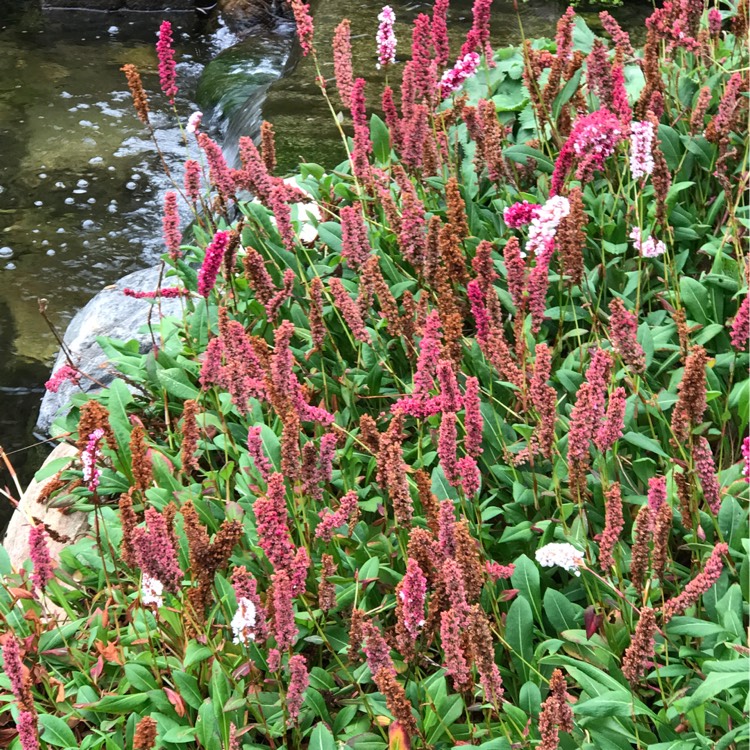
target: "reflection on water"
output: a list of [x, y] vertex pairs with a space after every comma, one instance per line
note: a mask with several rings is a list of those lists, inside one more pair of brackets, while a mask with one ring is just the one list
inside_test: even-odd
[[[160, 197], [169, 185], [149, 136], [132, 112], [130, 96], [120, 67], [128, 61], [139, 65], [148, 91], [158, 92], [157, 62], [154, 47], [161, 14], [44, 13], [15, 4], [0, 4], [0, 153], [0, 343], [0, 444], [9, 452], [29, 442], [38, 404], [57, 344], [38, 314], [37, 297], [48, 298], [50, 316], [62, 332], [75, 311], [106, 284], [153, 261], [160, 251]], [[173, 15], [181, 90], [176, 104], [183, 114], [195, 109], [190, 100], [205, 62], [236, 40], [225, 29], [202, 29], [192, 13]], [[168, 113], [163, 96], [153, 93], [153, 121], [166, 162], [173, 167], [184, 162], [185, 150], [174, 116]], [[13, 464], [24, 475], [39, 458], [20, 453], [12, 455]], [[0, 487], [8, 478], [0, 473]]]
[[[158, 92], [157, 65], [154, 47], [161, 14], [43, 13], [18, 0], [0, 0], [0, 162], [0, 444], [9, 452], [30, 442], [39, 399], [57, 344], [37, 312], [37, 298], [49, 299], [49, 314], [60, 330], [93, 294], [122, 275], [152, 263], [161, 250], [161, 196], [169, 185], [149, 137], [133, 114], [121, 66], [127, 62], [138, 64], [148, 91]], [[263, 115], [276, 126], [281, 169], [290, 170], [299, 159], [330, 165], [340, 156], [341, 146], [331, 116], [315, 84], [315, 70], [309, 57], [287, 67], [285, 77], [273, 83], [285, 65], [288, 29], [263, 32], [220, 56], [201, 86], [200, 99], [219, 109], [230, 154], [238, 136], [257, 132], [260, 99], [270, 85]], [[345, 15], [351, 18], [356, 75], [368, 77], [370, 103], [376, 103], [383, 80], [375, 69], [375, 33], [382, 0], [321, 0], [315, 9], [316, 39], [325, 78], [333, 79], [330, 45], [334, 27]], [[180, 85], [177, 107], [184, 116], [196, 107], [191, 101], [204, 64], [237, 41], [224, 27], [204, 28], [192, 13], [173, 15]], [[186, 154], [180, 131], [161, 94], [152, 94], [153, 121], [165, 159], [178, 175]], [[532, 0], [518, 5], [526, 35], [551, 35], [566, 3]], [[518, 21], [511, 2], [498, 0], [493, 4], [493, 44], [501, 46], [520, 41]], [[408, 52], [411, 23], [418, 12], [431, 12], [431, 1], [390, 0], [396, 12], [400, 60]], [[471, 0], [452, 0], [449, 25], [456, 50], [471, 21]], [[626, 27], [641, 27], [648, 7], [631, 1], [616, 13]], [[25, 480], [39, 457], [22, 451], [12, 458]], [[9, 480], [0, 467], [0, 488]]]

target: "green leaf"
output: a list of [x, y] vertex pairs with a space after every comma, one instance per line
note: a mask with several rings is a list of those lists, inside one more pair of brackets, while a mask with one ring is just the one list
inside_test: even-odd
[[342, 249], [342, 241], [341, 226], [336, 222], [327, 221], [320, 224], [317, 227], [320, 238], [334, 253], [340, 253]]
[[129, 444], [131, 428], [127, 410], [127, 406], [132, 403], [133, 399], [125, 382], [120, 379], [115, 379], [107, 389], [108, 397], [109, 420], [117, 441], [119, 450], [129, 462], [130, 456]]
[[679, 136], [673, 128], [664, 124], [660, 124], [658, 128], [658, 137], [669, 169], [673, 171], [677, 169], [680, 163], [682, 150]]
[[183, 401], [197, 398], [200, 392], [190, 380], [184, 370], [178, 368], [158, 369], [157, 374], [160, 383], [165, 390], [171, 395]]
[[336, 742], [332, 733], [324, 723], [320, 722], [314, 728], [309, 741], [308, 750], [337, 750]]
[[45, 480], [53, 476], [67, 467], [72, 462], [73, 458], [72, 456], [64, 456], [52, 460], [41, 467], [34, 475], [34, 481], [41, 483]]
[[524, 682], [531, 679], [532, 671], [531, 664], [533, 660], [533, 615], [531, 606], [525, 597], [517, 597], [513, 602], [507, 614], [505, 638], [511, 650], [511, 657]]
[[540, 577], [537, 564], [531, 560], [525, 555], [521, 555], [515, 562], [515, 569], [511, 579], [513, 587], [518, 589], [521, 594], [528, 600], [532, 607], [536, 621], [540, 626], [542, 625], [541, 608]]
[[196, 678], [181, 671], [174, 671], [173, 676], [175, 685], [180, 695], [191, 708], [198, 710], [203, 702], [203, 698]]
[[384, 164], [388, 162], [390, 153], [390, 133], [388, 128], [381, 118], [377, 115], [373, 114], [370, 119], [370, 129], [374, 155], [376, 159], [379, 163]]
[[105, 696], [92, 705], [86, 706], [87, 710], [104, 713], [121, 714], [127, 714], [133, 712], [140, 712], [149, 702], [149, 696], [143, 693], [127, 695], [113, 695]]
[[669, 458], [668, 454], [665, 452], [657, 441], [642, 434], [630, 431], [623, 436], [623, 439], [630, 444], [643, 449], [649, 452], [654, 453], [665, 458]]
[[687, 712], [703, 704], [723, 692], [731, 689], [740, 684], [746, 684], [748, 677], [748, 660], [736, 660], [745, 663], [741, 671], [731, 672], [710, 672], [691, 696], [675, 701], [674, 706], [679, 712]]
[[599, 718], [615, 717], [620, 718], [629, 718], [633, 715], [647, 715], [655, 718], [655, 715], [629, 692], [623, 690], [619, 691], [609, 691], [593, 698], [573, 704], [573, 711], [575, 715]]
[[537, 149], [520, 144], [507, 147], [503, 152], [505, 157], [519, 163], [526, 164], [529, 158], [536, 160], [536, 166], [540, 171], [551, 174], [554, 170], [554, 163], [542, 152]]
[[680, 295], [687, 309], [690, 318], [696, 322], [705, 325], [711, 322], [710, 313], [710, 306], [708, 292], [702, 283], [689, 276], [683, 276], [680, 281]]
[[186, 670], [193, 665], [207, 659], [213, 655], [213, 651], [206, 646], [200, 645], [195, 641], [191, 641], [188, 645], [186, 651], [185, 658], [183, 662], [183, 668]]
[[742, 508], [736, 498], [728, 494], [723, 501], [718, 516], [718, 525], [724, 539], [731, 549], [742, 552], [742, 541], [747, 535], [747, 514]]
[[71, 748], [77, 748], [79, 744], [73, 732], [65, 721], [60, 717], [49, 714], [40, 714], [38, 718], [40, 724], [43, 729], [41, 735], [41, 739], [47, 743], [56, 747]]
[[548, 588], [545, 592], [543, 601], [544, 607], [544, 611], [546, 615], [558, 634], [566, 630], [576, 629], [580, 627], [583, 610], [581, 606], [573, 603], [566, 596], [556, 589], [552, 588]]
[[185, 743], [194, 742], [196, 738], [197, 730], [195, 727], [189, 726], [176, 726], [171, 728], [160, 737], [161, 741], [167, 743], [174, 743], [178, 744]]

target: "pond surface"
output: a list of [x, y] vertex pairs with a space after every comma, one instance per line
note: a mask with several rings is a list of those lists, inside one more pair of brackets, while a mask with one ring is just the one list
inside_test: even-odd
[[[138, 64], [149, 92], [158, 92], [157, 66], [154, 45], [162, 14], [111, 14], [76, 12], [40, 12], [34, 3], [0, 0], [0, 64], [5, 74], [0, 81], [0, 299], [0, 441], [25, 484], [40, 462], [40, 450], [25, 450], [34, 440], [32, 428], [58, 343], [38, 313], [38, 297], [49, 300], [49, 315], [61, 334], [74, 313], [101, 288], [125, 274], [152, 264], [161, 252], [161, 197], [169, 185], [147, 133], [132, 113], [130, 96], [120, 67], [127, 62]], [[255, 134], [262, 115], [276, 126], [281, 169], [290, 170], [299, 159], [333, 165], [341, 156], [341, 144], [331, 116], [317, 88], [312, 60], [296, 56], [287, 64], [288, 34], [270, 31], [258, 33], [218, 58], [226, 61], [223, 73], [200, 98], [217, 106], [222, 133], [230, 150], [240, 135]], [[372, 102], [382, 80], [375, 69], [375, 33], [381, 0], [321, 0], [315, 8], [316, 40], [325, 77], [333, 78], [329, 40], [342, 17], [351, 17], [356, 74], [371, 80]], [[190, 13], [173, 15], [180, 87], [177, 105], [184, 117], [193, 110], [197, 84], [206, 63], [238, 41], [217, 21], [202, 22]], [[152, 96], [153, 121], [164, 158], [178, 174], [186, 153], [181, 134], [160, 93]], [[566, 3], [533, 1], [519, 4], [525, 35], [551, 35]], [[498, 47], [520, 41], [519, 21], [511, 2], [496, 0], [493, 6], [493, 43]], [[411, 33], [409, 26], [419, 12], [431, 12], [431, 3], [390, 0], [398, 18], [399, 60], [409, 51]], [[471, 20], [471, 1], [452, 0], [449, 23], [456, 53]], [[616, 14], [629, 28], [641, 27], [648, 8], [630, 3]], [[0, 465], [0, 489], [10, 480]]]

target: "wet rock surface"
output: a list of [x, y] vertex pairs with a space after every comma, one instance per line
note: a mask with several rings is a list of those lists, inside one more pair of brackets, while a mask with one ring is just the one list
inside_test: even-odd
[[[151, 301], [146, 299], [134, 299], [123, 294], [123, 289], [128, 288], [138, 291], [150, 292], [157, 288], [159, 280], [159, 267], [154, 267], [129, 274], [100, 292], [74, 317], [65, 334], [64, 343], [78, 369], [94, 378], [98, 384], [83, 376], [80, 386], [64, 383], [56, 393], [47, 392], [43, 397], [36, 428], [41, 433], [48, 433], [57, 414], [65, 407], [71, 396], [82, 388], [87, 391], [99, 388], [101, 384], [106, 385], [114, 379], [115, 373], [109, 365], [107, 356], [96, 339], [102, 336], [125, 342], [133, 340], [137, 341], [141, 352], [149, 351], [152, 346], [152, 338], [147, 326]], [[181, 303], [179, 299], [164, 299], [159, 305], [153, 305], [152, 324], [158, 324], [159, 316], [181, 315]], [[65, 355], [61, 351], [57, 357], [53, 372], [66, 363]]]

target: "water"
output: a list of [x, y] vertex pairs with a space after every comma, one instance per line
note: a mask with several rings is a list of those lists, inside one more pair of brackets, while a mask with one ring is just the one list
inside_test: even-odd
[[[18, 451], [35, 440], [31, 433], [57, 342], [38, 313], [38, 297], [49, 300], [49, 316], [61, 334], [74, 313], [96, 292], [123, 275], [153, 263], [160, 251], [161, 197], [169, 185], [147, 131], [133, 114], [130, 95], [120, 67], [127, 62], [138, 64], [148, 91], [158, 92], [157, 59], [153, 48], [162, 15], [82, 13], [42, 13], [32, 4], [0, 4], [0, 66], [5, 73], [0, 82], [0, 266], [0, 441], [24, 483], [39, 463], [39, 452]], [[237, 40], [223, 28], [203, 25], [192, 13], [171, 15], [178, 52], [180, 88], [176, 106], [185, 114], [195, 108], [192, 100], [204, 63]], [[174, 167], [185, 161], [185, 151], [179, 131], [162, 95], [152, 94], [153, 123], [167, 164]], [[8, 475], [0, 473], [0, 489], [8, 482]]]
[[[134, 115], [121, 67], [125, 62], [138, 64], [148, 91], [158, 92], [154, 45], [161, 15], [81, 13], [40, 13], [32, 3], [0, 0], [0, 64], [5, 74], [0, 81], [0, 285], [0, 441], [25, 483], [39, 464], [41, 452], [22, 449], [34, 441], [32, 429], [57, 342], [38, 313], [38, 297], [49, 300], [49, 315], [61, 334], [74, 313], [101, 288], [125, 274], [153, 263], [161, 250], [161, 197], [169, 185], [148, 135]], [[242, 43], [215, 21], [205, 23], [188, 13], [173, 15], [180, 86], [177, 105], [184, 117], [195, 108], [194, 98], [215, 109], [215, 121], [231, 156], [238, 136], [256, 133], [262, 115], [276, 126], [281, 169], [290, 170], [300, 159], [332, 166], [342, 155], [337, 128], [316, 86], [312, 60], [295, 54], [288, 63], [289, 26], [260, 31]], [[359, 0], [354, 14], [349, 0], [321, 0], [315, 9], [316, 39], [324, 77], [333, 78], [329, 40], [340, 19], [351, 16], [356, 75], [367, 77], [369, 102], [377, 102], [384, 78], [375, 69], [375, 33], [381, 0]], [[153, 121], [165, 160], [179, 175], [186, 153], [181, 134], [161, 95], [152, 94]], [[565, 3], [534, 0], [519, 6], [526, 35], [552, 35]], [[496, 47], [520, 41], [517, 17], [510, 3], [494, 0], [492, 39]], [[418, 12], [431, 12], [431, 2], [391, 1], [397, 16], [400, 60], [410, 45], [410, 25]], [[471, 20], [471, 0], [452, 0], [449, 25], [455, 54]], [[649, 8], [630, 2], [616, 14], [630, 28], [641, 27]], [[207, 61], [215, 59], [197, 93], [197, 83]], [[0, 490], [10, 480], [0, 465]]]

